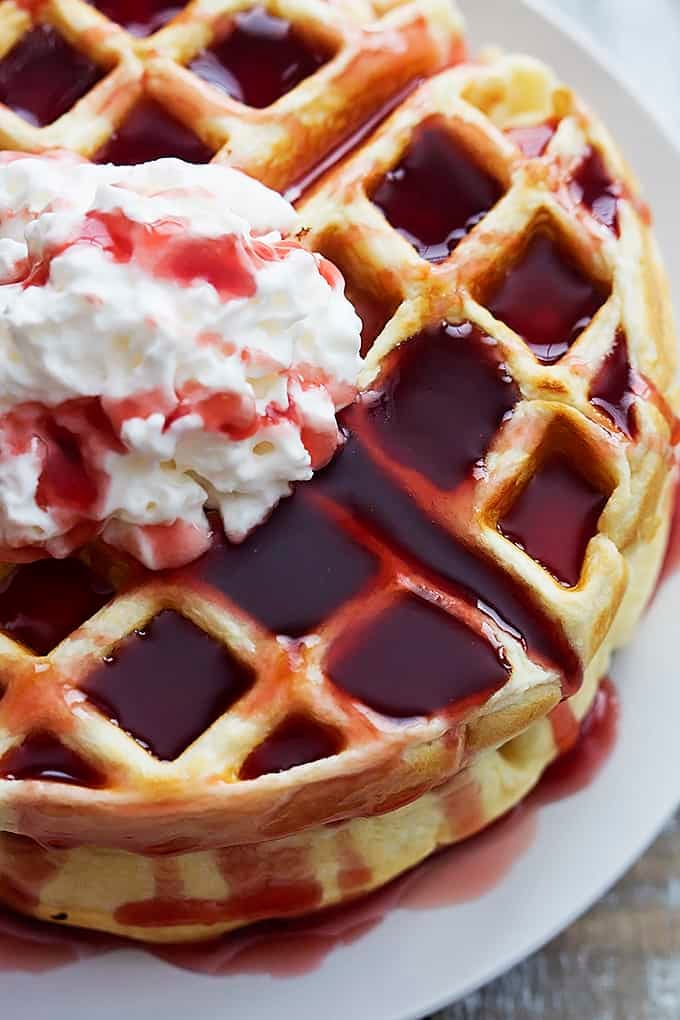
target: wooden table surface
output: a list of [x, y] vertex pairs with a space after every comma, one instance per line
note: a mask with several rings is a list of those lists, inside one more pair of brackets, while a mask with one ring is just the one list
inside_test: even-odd
[[[637, 865], [589, 912], [539, 952], [490, 985], [436, 1015], [432, 1020], [680, 1020], [680, 812]], [[573, 17], [599, 41], [636, 91], [653, 106], [668, 129], [680, 142], [680, 0], [552, 0], [552, 5]]]

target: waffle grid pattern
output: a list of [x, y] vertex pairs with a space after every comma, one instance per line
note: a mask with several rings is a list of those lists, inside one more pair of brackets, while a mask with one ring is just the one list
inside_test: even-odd
[[463, 53], [460, 18], [445, 0], [373, 5], [363, 0], [342, 0], [331, 5], [319, 0], [271, 0], [266, 9], [333, 54], [320, 69], [263, 110], [249, 108], [204, 81], [186, 67], [197, 55], [227, 34], [236, 14], [253, 6], [245, 0], [194, 0], [175, 19], [147, 38], [134, 37], [83, 0], [48, 0], [32, 3], [6, 0], [0, 4], [0, 45], [3, 57], [38, 24], [51, 25], [60, 36], [102, 70], [103, 78], [67, 112], [50, 125], [36, 127], [8, 108], [0, 105], [0, 145], [8, 149], [38, 152], [53, 148], [70, 149], [90, 158], [95, 156], [142, 99], [154, 101], [198, 136], [219, 161], [228, 161], [281, 190], [293, 184], [315, 163], [407, 84], [457, 60]]
[[[478, 478], [460, 534], [479, 536], [480, 546], [513, 572], [567, 623], [569, 637], [587, 664], [616, 612], [627, 575], [621, 554], [639, 539], [647, 511], [656, 504], [667, 475], [672, 411], [663, 396], [671, 391], [675, 372], [675, 343], [668, 301], [655, 298], [667, 293], [665, 278], [630, 174], [605, 130], [545, 66], [528, 58], [488, 54], [483, 64], [466, 64], [444, 72], [422, 85], [359, 151], [330, 174], [301, 202], [301, 216], [313, 225], [306, 244], [336, 260], [352, 291], [355, 285], [379, 305], [394, 307], [368, 352], [362, 386], [372, 387], [385, 361], [402, 342], [436, 321], [471, 322], [497, 343], [510, 376], [518, 383], [523, 399], [490, 445], [483, 477]], [[435, 264], [426, 261], [391, 225], [370, 197], [380, 179], [398, 163], [423, 124], [435, 118], [438, 127], [503, 183], [505, 194], [446, 260]], [[589, 544], [578, 589], [569, 592], [500, 535], [496, 523], [545, 460], [545, 449], [563, 445], [575, 464], [592, 473], [609, 497], [594, 539]], [[553, 236], [589, 278], [602, 284], [609, 294], [594, 317], [555, 365], [542, 365], [522, 338], [484, 306], [495, 282], [511, 274], [531, 238], [543, 232]], [[633, 441], [590, 399], [597, 379], [622, 334], [626, 341], [637, 430]], [[619, 234], [600, 223], [574, 196], [569, 184], [593, 148], [600, 153], [618, 190]], [[527, 159], [511, 139], [513, 130], [548, 122], [556, 127], [543, 157]], [[577, 607], [579, 601], [602, 610], [600, 618], [584, 617]]]

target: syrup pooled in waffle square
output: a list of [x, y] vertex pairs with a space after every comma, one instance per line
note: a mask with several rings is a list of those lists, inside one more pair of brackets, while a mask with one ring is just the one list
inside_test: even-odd
[[[613, 649], [628, 636], [654, 584], [667, 532], [673, 476], [671, 399], [675, 355], [665, 279], [634, 183], [605, 130], [543, 66], [526, 58], [492, 55], [428, 79], [370, 136], [301, 195], [305, 244], [337, 264], [364, 324], [363, 394], [341, 417], [347, 441], [328, 468], [303, 485], [239, 546], [216, 537], [212, 550], [187, 569], [152, 574], [96, 544], [72, 560], [7, 567], [0, 599], [2, 829], [53, 845], [54, 885], [23, 907], [43, 915], [74, 896], [73, 874], [85, 874], [79, 916], [83, 922], [148, 938], [193, 937], [258, 918], [322, 906], [373, 887], [445, 843], [478, 829], [525, 793], [558, 749], [565, 716], [584, 717]], [[192, 4], [180, 18], [141, 41], [103, 20], [86, 4], [51, 2], [38, 14], [71, 25], [70, 40], [91, 54], [109, 52], [115, 69], [53, 128], [22, 128], [5, 112], [0, 127], [16, 148], [62, 146], [111, 160], [142, 95], [166, 104], [223, 159], [284, 190], [293, 185], [383, 104], [388, 91], [372, 90], [372, 109], [350, 114], [357, 93], [330, 82], [351, 44], [259, 115], [195, 82], [191, 66], [219, 35], [214, 5]], [[430, 8], [405, 3], [379, 18], [361, 6], [322, 6], [327, 27], [337, 18], [364, 42], [413, 19], [427, 40], [427, 64], [390, 77], [392, 91], [448, 62], [461, 49], [456, 30]], [[119, 912], [129, 899], [158, 900], [163, 870], [148, 854], [174, 854], [192, 904], [210, 887], [242, 881], [246, 848], [265, 863], [248, 874], [260, 888], [257, 912], [227, 901], [221, 911]], [[300, 860], [319, 887], [313, 900], [266, 893], [282, 860]], [[1, 856], [10, 901], [21, 907], [21, 875], [33, 850], [9, 838]], [[111, 904], [95, 909], [93, 889], [108, 867]], [[300, 136], [287, 118], [286, 98], [299, 118], [324, 111]], [[31, 13], [4, 3], [2, 12], [26, 31]], [[352, 882], [339, 881], [348, 843], [357, 861]], [[464, 808], [470, 783], [476, 790], [474, 812]], [[409, 41], [403, 63], [420, 51]]]
[[446, 0], [436, 0], [374, 5], [363, 0], [280, 0], [261, 6], [237, 0], [195, 0], [187, 5], [160, 3], [125, 4], [79, 0], [4, 0], [0, 5], [0, 140], [3, 148], [34, 152], [57, 148], [72, 149], [97, 162], [136, 163], [171, 155], [195, 163], [225, 159], [278, 189], [288, 188], [369, 118], [418, 79], [460, 59], [463, 52], [460, 17]]

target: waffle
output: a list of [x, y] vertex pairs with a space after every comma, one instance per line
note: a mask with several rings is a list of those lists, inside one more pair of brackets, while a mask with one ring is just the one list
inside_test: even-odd
[[[672, 448], [675, 352], [666, 283], [636, 184], [604, 128], [541, 63], [496, 53], [440, 71], [463, 55], [458, 17], [447, 8], [411, 3], [385, 11], [357, 4], [272, 6], [272, 12], [343, 39], [336, 57], [261, 112], [224, 98], [185, 67], [230, 24], [234, 6], [197, 3], [149, 39], [136, 40], [81, 2], [53, 2], [36, 9], [0, 4], [6, 52], [36, 18], [45, 20], [109, 73], [55, 123], [39, 129], [0, 109], [3, 144], [35, 151], [56, 146], [111, 159], [143, 92], [195, 130], [205, 150], [277, 187], [299, 192], [305, 244], [337, 264], [364, 323], [363, 397], [342, 415], [348, 441], [329, 467], [303, 486], [239, 547], [221, 541], [191, 568], [153, 575], [97, 544], [72, 561], [5, 568], [0, 604], [3, 697], [0, 701], [0, 895], [13, 906], [40, 916], [155, 940], [198, 939], [255, 920], [324, 907], [378, 886], [440, 846], [479, 829], [522, 797], [561, 747], [554, 735], [586, 713], [612, 651], [628, 637], [653, 586], [665, 545], [674, 475]], [[383, 115], [390, 100], [398, 106], [369, 136], [360, 125]], [[418, 76], [429, 76], [406, 100], [400, 92]]]

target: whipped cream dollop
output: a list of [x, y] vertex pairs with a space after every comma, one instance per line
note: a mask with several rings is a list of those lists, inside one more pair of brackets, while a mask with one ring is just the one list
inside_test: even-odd
[[294, 483], [307, 480], [332, 457], [341, 440], [335, 413], [354, 398], [360, 363], [360, 321], [344, 295], [343, 278], [328, 261], [303, 249], [294, 237], [300, 226], [296, 212], [282, 197], [238, 171], [216, 165], [194, 166], [170, 158], [131, 167], [97, 166], [67, 157], [29, 157], [18, 154], [0, 160], [0, 559], [21, 560], [47, 554], [61, 558], [97, 535], [156, 569], [184, 564], [202, 553], [211, 540], [206, 508], [218, 509], [228, 538], [238, 542], [263, 520]]

